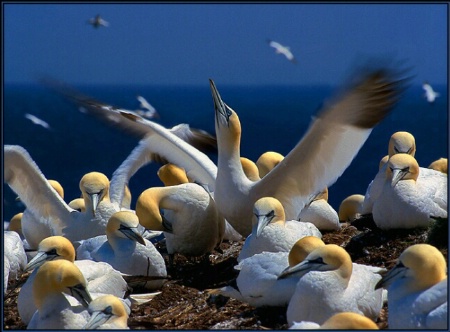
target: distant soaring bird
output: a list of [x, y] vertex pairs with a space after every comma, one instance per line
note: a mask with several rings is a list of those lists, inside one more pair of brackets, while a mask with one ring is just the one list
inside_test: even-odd
[[88, 23], [90, 24], [95, 28], [97, 28], [101, 26], [108, 27], [109, 25], [109, 23], [103, 19], [101, 18], [99, 14], [98, 14], [93, 18], [89, 19]]
[[34, 124], [39, 125], [47, 129], [51, 129], [48, 123], [31, 114], [26, 113], [24, 116], [28, 119], [32, 121]]
[[[148, 119], [156, 118], [160, 117], [158, 113], [154, 107], [143, 97], [139, 95], [138, 94], [137, 98], [140, 103], [140, 107], [141, 109], [137, 110], [136, 111], [139, 115]], [[142, 110], [143, 109], [146, 109], [146, 111]]]
[[277, 42], [269, 39], [267, 41], [271, 47], [275, 48], [277, 54], [282, 54], [289, 60], [294, 63], [296, 63], [297, 62], [289, 47], [288, 46], [284, 46]]
[[430, 103], [434, 103], [435, 99], [440, 95], [437, 91], [436, 93], [428, 82], [424, 82], [422, 86], [425, 91], [425, 96], [428, 102]]

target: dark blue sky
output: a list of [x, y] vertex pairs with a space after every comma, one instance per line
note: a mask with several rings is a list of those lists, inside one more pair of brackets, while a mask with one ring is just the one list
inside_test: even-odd
[[[208, 84], [208, 78], [212, 78], [221, 84], [339, 84], [347, 75], [352, 66], [368, 59], [394, 59], [414, 68], [415, 84], [427, 80], [434, 84], [447, 84], [448, 34], [448, 7], [447, 3], [427, 4], [368, 4], [309, 4], [305, 3], [289, 4], [254, 3], [244, 4], [219, 3], [197, 4], [114, 3], [108, 4], [29, 4], [3, 3], [4, 27], [4, 82], [34, 82], [36, 75], [46, 74], [70, 83], [145, 84]], [[276, 53], [266, 42], [267, 37], [290, 47], [299, 62], [295, 65]], [[86, 21], [98, 13], [110, 23], [110, 27], [95, 29]]]

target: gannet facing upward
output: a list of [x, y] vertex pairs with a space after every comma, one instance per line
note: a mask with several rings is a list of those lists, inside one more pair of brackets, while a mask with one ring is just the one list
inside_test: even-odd
[[19, 234], [14, 231], [4, 231], [4, 255], [3, 253], [4, 261], [3, 265], [4, 267], [4, 292], [6, 293], [8, 284], [8, 280], [18, 278], [19, 274], [23, 271], [27, 263], [27, 258], [23, 244]]
[[236, 288], [232, 286], [227, 286], [217, 290], [212, 291], [213, 294], [218, 293], [228, 297], [232, 297], [257, 307], [266, 306], [280, 306], [287, 305], [295, 289], [298, 279], [296, 278], [276, 279], [287, 266], [294, 266], [297, 262], [301, 262], [310, 252], [319, 247], [325, 245], [320, 238], [313, 236], [306, 236], [296, 242], [292, 247], [289, 252], [264, 252], [256, 254], [240, 261], [240, 263], [234, 269], [239, 270], [239, 274], [236, 280]]
[[138, 216], [134, 212], [128, 211], [120, 211], [113, 214], [109, 220], [106, 229], [106, 236], [104, 235], [81, 241], [79, 246], [76, 251], [78, 259], [88, 259], [109, 264], [115, 269], [125, 274], [136, 276], [154, 277], [155, 280], [146, 281], [144, 287], [150, 290], [159, 289], [162, 285], [167, 274], [165, 263], [163, 258], [151, 242], [142, 238], [138, 230], [139, 222]]
[[437, 92], [435, 92], [431, 85], [427, 82], [424, 82], [422, 86], [422, 87], [425, 92], [425, 97], [429, 103], [433, 104], [437, 97], [438, 97], [441, 95]]
[[268, 45], [274, 48], [276, 53], [278, 54], [282, 54], [290, 61], [294, 63], [296, 63], [297, 62], [289, 47], [282, 45], [279, 43], [269, 39], [266, 41], [270, 44]]
[[373, 127], [387, 115], [397, 100], [401, 81], [393, 79], [391, 74], [384, 69], [369, 74], [333, 103], [328, 104], [313, 122], [303, 138], [272, 171], [259, 181], [253, 183], [244, 175], [240, 161], [240, 147], [241, 127], [237, 113], [223, 102], [213, 81], [210, 81], [215, 111], [215, 124], [218, 147], [218, 164], [214, 198], [220, 211], [228, 222], [243, 236], [249, 235], [252, 229], [251, 220], [253, 204], [258, 199], [265, 196], [275, 197], [282, 203], [288, 220], [296, 219], [308, 200], [309, 196], [333, 184], [348, 166], [368, 137]]
[[312, 200], [303, 208], [299, 215], [297, 219], [304, 222], [309, 222], [316, 226], [319, 230], [326, 231], [339, 230], [341, 227], [339, 220], [338, 214], [332, 206], [328, 202], [328, 188], [325, 188], [324, 190], [313, 196]]
[[332, 316], [328, 319], [321, 325], [313, 322], [296, 322], [288, 329], [315, 329], [338, 330], [362, 330], [379, 329], [374, 321], [360, 314], [352, 312], [341, 312]]
[[316, 226], [311, 223], [294, 220], [286, 220], [283, 207], [279, 201], [272, 197], [263, 197], [255, 202], [253, 211], [254, 215], [252, 233], [246, 239], [237, 260], [239, 262], [246, 258], [262, 252], [289, 252], [294, 244], [296, 242], [303, 237], [310, 236], [322, 237], [321, 233]]
[[342, 201], [340, 205], [338, 214], [340, 222], [352, 222], [356, 219], [360, 217], [364, 200], [364, 196], [360, 194], [355, 194], [347, 197]]
[[[430, 222], [430, 217], [447, 217], [447, 191], [448, 179], [447, 175], [440, 172], [424, 168], [420, 168], [415, 158], [407, 154], [397, 154], [389, 158], [386, 171], [386, 178], [379, 196], [374, 202], [372, 212], [374, 221], [377, 226], [382, 229], [403, 228], [429, 227]], [[418, 176], [420, 171], [423, 176]]]
[[383, 294], [378, 290], [374, 291], [375, 284], [382, 278], [375, 271], [374, 267], [357, 264], [352, 264], [350, 256], [342, 247], [332, 244], [319, 247], [309, 254], [302, 262], [295, 266], [287, 268], [278, 278], [284, 278], [289, 276], [300, 277], [287, 309], [287, 320], [290, 327], [294, 322], [309, 321], [322, 324], [333, 315], [339, 312], [355, 312], [373, 319], [377, 319], [383, 304]]
[[32, 286], [37, 273], [40, 266], [47, 261], [62, 260], [67, 260], [74, 263], [81, 271], [87, 282], [87, 288], [90, 294], [113, 294], [123, 299], [128, 290], [127, 284], [120, 272], [114, 269], [108, 264], [104, 262], [96, 262], [89, 260], [75, 260], [75, 249], [71, 242], [67, 239], [61, 236], [52, 236], [45, 239], [40, 242], [36, 256], [28, 262], [25, 271], [33, 271], [22, 286], [18, 296], [17, 303], [18, 310], [22, 321], [27, 325], [36, 309], [32, 301]]
[[443, 173], [448, 174], [448, 159], [446, 158], [441, 158], [439, 159], [434, 161], [427, 167], [430, 169], [431, 169], [442, 172]]
[[398, 263], [377, 283], [376, 288], [385, 287], [388, 291], [388, 300], [389, 312], [388, 323], [390, 329], [448, 329], [448, 291], [447, 268], [446, 260], [440, 251], [436, 248], [427, 244], [417, 244], [409, 247], [399, 256]]
[[[73, 262], [63, 260], [45, 262], [40, 268], [36, 275], [33, 285], [33, 299], [37, 309], [27, 327], [27, 329], [80, 329], [85, 325], [89, 317], [89, 315], [86, 309], [92, 300], [91, 296], [86, 287], [87, 283], [83, 275]], [[64, 294], [76, 298], [72, 300]]]
[[129, 329], [127, 322], [128, 318], [128, 313], [122, 302], [114, 295], [105, 295], [96, 298], [89, 304], [88, 311], [91, 316], [83, 329]]
[[[136, 202], [136, 214], [139, 218], [141, 224], [147, 229], [164, 231], [168, 253], [173, 256], [176, 252], [188, 256], [201, 256], [212, 252], [216, 246], [220, 245], [224, 234], [225, 221], [218, 211], [215, 202], [209, 193], [200, 185], [188, 182], [162, 187], [152, 187], [141, 193]], [[158, 173], [164, 183], [176, 183], [176, 180], [167, 180], [162, 171]], [[184, 170], [178, 169], [183, 177]], [[188, 178], [179, 180], [184, 181]], [[164, 211], [162, 215], [160, 210]]]

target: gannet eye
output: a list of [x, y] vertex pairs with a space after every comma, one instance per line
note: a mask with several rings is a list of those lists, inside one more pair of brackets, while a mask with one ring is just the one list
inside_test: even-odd
[[318, 258], [310, 260], [309, 261], [310, 263], [319, 264], [325, 264], [322, 257], [318, 257]]
[[107, 306], [103, 311], [103, 313], [108, 314], [106, 315], [111, 315], [113, 314], [113, 310], [111, 306]]
[[275, 215], [274, 210], [273, 210], [266, 214], [266, 217], [270, 219], [274, 219], [273, 218]]
[[55, 256], [52, 259], [56, 258], [56, 256], [60, 256], [59, 255], [56, 250], [57, 249], [53, 248], [52, 249], [46, 252], [47, 256]]

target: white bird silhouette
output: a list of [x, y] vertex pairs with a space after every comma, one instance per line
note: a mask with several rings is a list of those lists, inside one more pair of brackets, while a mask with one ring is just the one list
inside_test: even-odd
[[288, 46], [281, 45], [281, 44], [275, 41], [268, 39], [267, 41], [271, 47], [275, 48], [276, 53], [278, 54], [282, 54], [290, 61], [294, 63], [296, 63], [297, 62], [293, 54]]
[[438, 92], [434, 91], [432, 87], [429, 83], [425, 82], [424, 82], [422, 86], [422, 87], [425, 91], [425, 96], [428, 102], [430, 103], [434, 103], [435, 99], [440, 95]]
[[101, 26], [108, 27], [110, 23], [101, 18], [102, 17], [98, 14], [93, 18], [89, 19], [88, 23], [92, 25], [95, 28], [97, 28]]
[[[156, 118], [160, 117], [158, 113], [154, 107], [143, 97], [139, 95], [136, 97], [140, 103], [140, 108], [142, 108], [135, 111], [135, 112], [139, 114], [139, 115], [148, 119]], [[147, 111], [142, 110], [142, 109], [146, 109]]]
[[46, 129], [51, 129], [49, 124], [41, 119], [31, 114], [27, 113], [23, 116], [28, 119], [32, 121], [34, 124], [39, 125], [45, 128]]

